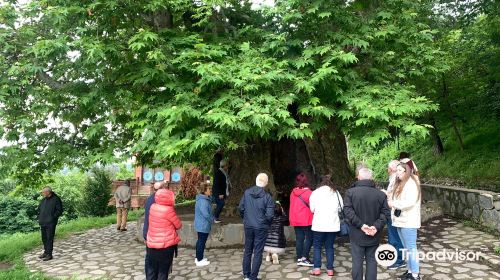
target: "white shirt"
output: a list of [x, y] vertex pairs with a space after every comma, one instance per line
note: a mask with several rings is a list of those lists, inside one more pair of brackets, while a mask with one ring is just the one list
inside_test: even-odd
[[334, 191], [328, 186], [322, 186], [317, 189], [313, 191], [310, 197], [310, 202], [309, 202], [311, 211], [313, 214], [313, 218], [311, 230], [319, 232], [336, 232], [340, 231], [340, 222], [338, 214], [340, 207], [343, 207], [343, 201], [340, 193], [337, 197], [338, 192]]

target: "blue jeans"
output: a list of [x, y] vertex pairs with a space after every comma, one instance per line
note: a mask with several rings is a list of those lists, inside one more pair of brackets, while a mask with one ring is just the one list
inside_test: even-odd
[[[408, 255], [408, 271], [415, 274], [419, 274], [419, 264], [416, 241], [417, 241], [417, 228], [397, 228], [400, 238], [404, 247], [408, 251], [404, 252]], [[406, 260], [406, 254], [403, 259]]]
[[198, 239], [196, 243], [196, 257], [197, 261], [199, 261], [203, 260], [204, 256], [204, 253], [206, 242], [208, 238], [209, 233], [197, 232], [198, 236]]
[[216, 204], [216, 208], [215, 211], [214, 216], [216, 220], [219, 220], [219, 218], [225, 204], [225, 199], [220, 199], [218, 195], [214, 195], [214, 200]]
[[[251, 280], [256, 280], [259, 272], [262, 261], [262, 256], [265, 243], [267, 237], [268, 229], [256, 229], [244, 227], [245, 235], [244, 253], [242, 267], [243, 265], [243, 273], [245, 278], [249, 278]], [[252, 258], [252, 253], [253, 255], [253, 261]]]
[[325, 246], [326, 256], [326, 266], [327, 270], [333, 270], [334, 254], [334, 241], [336, 236], [336, 232], [319, 232], [313, 231], [314, 256], [314, 269], [321, 268], [321, 255], [322, 247]]
[[404, 264], [405, 261], [404, 261], [402, 257], [403, 253], [401, 250], [403, 247], [403, 245], [399, 236], [398, 229], [392, 225], [392, 221], [388, 219], [388, 243], [393, 246], [394, 246], [397, 252], [397, 260], [395, 264], [395, 265], [399, 265]]
[[295, 227], [294, 227], [296, 238], [296, 250], [297, 260], [303, 258], [309, 259], [309, 255], [312, 244], [312, 235], [311, 226], [297, 226]]

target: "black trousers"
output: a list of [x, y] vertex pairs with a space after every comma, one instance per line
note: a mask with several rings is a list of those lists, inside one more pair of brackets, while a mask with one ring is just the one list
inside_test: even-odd
[[45, 225], [40, 225], [42, 241], [44, 246], [44, 253], [48, 255], [52, 255], [53, 249], [53, 245], [56, 227], [56, 223], [53, 223]]
[[146, 277], [147, 280], [167, 280], [172, 266], [174, 254], [178, 246], [172, 246], [167, 248], [161, 249], [146, 248], [146, 254], [147, 254], [145, 259], [146, 263], [145, 265]]
[[375, 257], [375, 252], [379, 245], [371, 246], [360, 246], [352, 242], [351, 241], [352, 266], [352, 280], [363, 280], [363, 263], [366, 259], [366, 267], [365, 280], [377, 280], [377, 265]]

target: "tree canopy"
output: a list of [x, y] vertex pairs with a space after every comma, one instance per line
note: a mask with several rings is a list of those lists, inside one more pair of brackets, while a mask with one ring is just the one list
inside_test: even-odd
[[300, 139], [311, 137], [335, 119], [345, 134], [362, 140], [369, 145], [376, 145], [396, 131], [425, 135], [428, 127], [417, 119], [438, 107], [418, 90], [417, 83], [422, 77], [439, 76], [445, 69], [439, 59], [443, 54], [434, 41], [436, 33], [426, 17], [433, 6], [433, 1], [388, 0], [384, 1], [313, 1], [291, 0], [276, 1], [273, 7], [255, 8], [250, 1], [126, 0], [91, 1], [41, 0], [22, 5], [13, 0], [0, 4], [0, 135], [12, 144], [1, 149], [1, 162], [26, 181], [35, 180], [45, 172], [66, 165], [87, 166], [96, 162], [108, 162], [118, 155], [136, 155], [141, 162], [150, 163], [155, 159], [167, 165], [201, 161], [217, 147], [223, 146], [234, 150], [245, 146], [254, 139], [278, 140], [283, 138]]

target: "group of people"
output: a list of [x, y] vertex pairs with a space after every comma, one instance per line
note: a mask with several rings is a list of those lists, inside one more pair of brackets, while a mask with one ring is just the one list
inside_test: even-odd
[[[421, 189], [416, 164], [402, 153], [400, 159], [389, 162], [388, 167], [389, 183], [387, 189], [381, 191], [376, 187], [371, 170], [363, 166], [357, 170], [357, 180], [342, 197], [335, 187], [329, 175], [322, 176], [318, 185], [313, 190], [305, 173], [301, 173], [296, 176], [295, 185], [290, 195], [290, 208], [288, 217], [279, 201], [274, 201], [271, 195], [264, 189], [268, 184], [268, 176], [264, 172], [257, 175], [255, 185], [245, 190], [238, 206], [239, 213], [243, 219], [245, 238], [242, 270], [245, 280], [256, 280], [261, 266], [264, 250], [267, 260], [279, 265], [279, 255], [285, 253], [286, 241], [283, 228], [287, 220], [294, 229], [296, 237], [296, 258], [298, 266], [312, 267], [310, 274], [314, 276], [321, 275], [323, 247], [326, 254], [326, 274], [334, 277], [334, 242], [340, 231], [342, 217], [349, 226], [352, 261], [352, 279], [373, 279], [377, 279], [377, 266], [375, 252], [379, 245], [384, 225], [388, 224], [388, 241], [398, 251], [398, 260], [388, 269], [397, 269], [406, 265], [408, 269], [398, 279], [420, 279], [417, 252], [417, 231], [420, 226]], [[145, 201], [145, 216], [143, 234], [146, 246], [145, 269], [147, 279], [168, 279], [180, 239], [177, 231], [183, 226], [174, 209], [175, 195], [163, 182], [158, 182], [153, 185], [154, 193]], [[211, 261], [204, 257], [205, 246], [213, 223], [218, 223], [231, 186], [226, 161], [220, 160], [218, 169], [214, 167], [214, 183], [211, 187], [209, 182], [202, 183], [196, 197], [194, 227], [198, 235], [196, 247], [195, 265], [199, 267], [209, 265]], [[45, 260], [52, 260], [52, 249], [56, 224], [63, 211], [61, 200], [48, 186], [41, 191], [44, 197], [39, 206], [39, 220], [45, 252], [39, 257]], [[127, 181], [124, 186], [119, 187], [115, 193], [117, 212], [117, 230], [126, 231], [127, 210], [130, 206], [130, 187]], [[216, 203], [216, 209], [212, 215], [212, 203]], [[309, 254], [313, 246], [312, 262]], [[367, 270], [363, 274], [365, 261]]]
[[[407, 271], [398, 277], [398, 279], [420, 279], [417, 251], [417, 232], [420, 227], [420, 219], [421, 192], [417, 166], [402, 152], [400, 159], [389, 162], [388, 167], [389, 183], [387, 189], [378, 190], [373, 178], [373, 171], [362, 165], [357, 171], [357, 180], [346, 192], [343, 198], [334, 186], [329, 175], [321, 177], [320, 182], [313, 191], [306, 174], [300, 173], [296, 178], [295, 186], [290, 195], [289, 221], [295, 232], [296, 238], [296, 253], [297, 265], [312, 267], [310, 274], [314, 276], [321, 276], [322, 258], [321, 253], [324, 248], [326, 255], [326, 274], [334, 277], [334, 242], [340, 231], [342, 218], [349, 224], [349, 235], [352, 259], [352, 279], [377, 279], [377, 265], [375, 253], [380, 243], [383, 228], [388, 225], [388, 242], [396, 248], [398, 259], [389, 269], [396, 269], [407, 266]], [[287, 217], [279, 201], [274, 202], [270, 194], [265, 191], [268, 178], [265, 173], [257, 174], [256, 185], [246, 190], [238, 206], [244, 224], [245, 240], [243, 262], [243, 273], [245, 280], [256, 280], [265, 250], [267, 260], [279, 264], [279, 255], [285, 251], [286, 243], [283, 228]], [[311, 247], [313, 247], [313, 255], [312, 262], [309, 257]], [[209, 205], [209, 194], [206, 194], [205, 203]], [[197, 241], [204, 244], [206, 237]], [[205, 221], [210, 221], [211, 217], [207, 216]], [[199, 247], [197, 242], [197, 257]], [[344, 218], [341, 213], [346, 213]], [[209, 206], [205, 208], [209, 212]]]
[[[264, 172], [257, 175], [255, 185], [245, 190], [238, 206], [239, 213], [243, 219], [245, 240], [242, 264], [242, 271], [245, 280], [256, 280], [262, 263], [264, 252], [267, 260], [279, 265], [279, 255], [285, 253], [286, 241], [284, 234], [284, 225], [288, 219], [295, 232], [296, 238], [296, 257], [298, 266], [312, 267], [311, 276], [319, 276], [322, 272], [322, 250], [326, 252], [326, 274], [334, 277], [334, 242], [340, 231], [342, 217], [348, 223], [352, 262], [352, 279], [377, 279], [377, 267], [375, 252], [380, 243], [383, 228], [388, 225], [389, 243], [398, 250], [398, 261], [387, 269], [397, 269], [406, 265], [408, 269], [398, 279], [420, 279], [417, 252], [417, 231], [420, 226], [420, 215], [421, 193], [416, 165], [406, 157], [388, 163], [389, 184], [387, 189], [379, 190], [373, 180], [373, 171], [363, 166], [357, 170], [357, 181], [348, 189], [343, 198], [335, 187], [329, 175], [322, 176], [314, 191], [305, 173], [300, 173], [296, 178], [294, 187], [290, 195], [290, 208], [288, 217], [279, 201], [274, 201], [271, 195], [265, 189], [268, 184], [268, 176]], [[174, 193], [166, 188], [164, 183], [154, 183], [155, 193], [146, 201], [145, 208], [146, 214], [143, 234], [146, 241], [146, 252], [145, 266], [147, 279], [167, 279], [180, 239], [176, 231], [183, 226], [174, 210]], [[211, 187], [207, 181], [200, 185], [199, 193], [196, 197], [194, 227], [198, 235], [194, 264], [199, 267], [206, 266], [211, 263], [204, 255], [207, 240], [213, 223], [220, 222], [220, 215], [230, 189], [230, 182], [225, 161], [221, 160], [219, 168], [213, 170], [220, 175]], [[212, 214], [212, 203], [217, 204]], [[309, 255], [313, 247], [312, 262]], [[409, 253], [403, 256], [404, 251]]]

